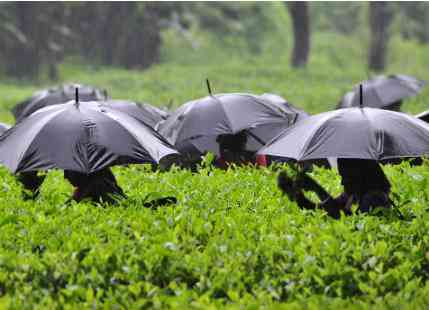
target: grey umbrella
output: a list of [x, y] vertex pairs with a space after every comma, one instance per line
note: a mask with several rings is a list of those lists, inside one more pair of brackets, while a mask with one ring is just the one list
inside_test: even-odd
[[0, 134], [2, 134], [12, 126], [9, 125], [4, 123], [0, 123]]
[[429, 110], [425, 111], [414, 116], [424, 121], [429, 123]]
[[185, 144], [189, 142], [202, 152], [209, 151], [219, 153], [216, 137], [221, 134], [236, 134], [244, 129], [248, 134], [247, 150], [255, 151], [283, 129], [294, 123], [299, 119], [307, 117], [306, 113], [287, 104], [285, 100], [278, 100], [279, 96], [274, 100], [270, 100], [267, 95], [259, 96], [242, 93], [229, 93], [212, 95], [186, 103], [178, 109], [164, 121], [158, 124], [157, 129], [169, 142], [176, 146]]
[[12, 112], [17, 122], [18, 122], [27, 117], [38, 109], [51, 105], [67, 102], [74, 99], [75, 93], [75, 89], [79, 87], [79, 96], [81, 101], [103, 100], [106, 99], [107, 95], [106, 91], [95, 88], [91, 86], [78, 84], [65, 84], [60, 86], [51, 88], [34, 93], [32, 97], [17, 105], [12, 110]]
[[300, 161], [332, 157], [380, 160], [407, 157], [417, 157], [429, 155], [429, 124], [409, 115], [403, 113], [371, 108], [346, 108], [315, 115], [301, 121], [281, 133], [260, 150], [259, 154], [264, 154], [294, 159]]
[[149, 104], [145, 103], [141, 104], [131, 101], [125, 100], [107, 100], [101, 102], [102, 105], [110, 107], [114, 109], [125, 113], [148, 125], [153, 128], [154, 128], [157, 123], [166, 119], [168, 115], [166, 112], [158, 108], [154, 107]]
[[84, 102], [80, 103], [70, 102], [69, 103], [54, 105], [40, 109], [7, 131], [0, 138], [0, 162], [7, 167], [14, 173], [37, 170], [45, 170], [55, 168], [86, 173], [90, 173], [117, 164], [142, 163], [157, 163], [164, 157], [177, 153], [163, 138], [152, 129], [126, 114], [95, 102]]
[[363, 84], [363, 105], [369, 107], [391, 109], [399, 109], [399, 101], [408, 97], [418, 95], [427, 83], [426, 81], [419, 80], [413, 77], [405, 75], [395, 75], [385, 76], [381, 75], [369, 80], [363, 81], [354, 87], [353, 91], [346, 93], [339, 104], [339, 108], [358, 107], [360, 103], [359, 94], [359, 85]]

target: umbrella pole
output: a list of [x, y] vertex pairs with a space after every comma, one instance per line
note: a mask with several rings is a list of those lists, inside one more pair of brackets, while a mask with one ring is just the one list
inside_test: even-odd
[[206, 83], [208, 91], [210, 96], [212, 96], [212, 92], [210, 84], [209, 79], [206, 79]]
[[79, 107], [79, 92], [77, 86], [75, 89], [75, 103], [76, 107]]
[[360, 108], [364, 107], [363, 106], [363, 88], [362, 84], [360, 84], [359, 91], [359, 96]]

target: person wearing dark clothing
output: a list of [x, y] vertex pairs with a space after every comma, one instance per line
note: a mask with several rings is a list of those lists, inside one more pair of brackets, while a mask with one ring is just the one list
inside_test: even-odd
[[[117, 183], [116, 179], [109, 168], [105, 168], [105, 169], [97, 171], [88, 175], [72, 171], [66, 170], [64, 172], [64, 177], [76, 188], [71, 199], [77, 202], [88, 199], [94, 202], [102, 202], [112, 204], [116, 203], [120, 199], [128, 198]], [[143, 206], [147, 208], [155, 209], [161, 206], [169, 204], [175, 204], [178, 200], [174, 197], [169, 196], [145, 202]]]
[[87, 175], [69, 170], [64, 170], [64, 177], [76, 188], [72, 197], [73, 201], [79, 202], [85, 199], [88, 199], [95, 202], [104, 202], [112, 204], [121, 198], [127, 198], [123, 191], [119, 186], [113, 174], [109, 168], [106, 168]]
[[46, 176], [44, 175], [39, 175], [37, 171], [30, 171], [28, 172], [23, 172], [18, 174], [16, 178], [22, 184], [25, 191], [23, 193], [23, 199], [26, 200], [32, 200], [36, 199], [40, 192], [40, 188]]
[[266, 159], [264, 155], [259, 155], [255, 157], [255, 153], [250, 151], [244, 150], [247, 142], [247, 137], [246, 132], [242, 131], [234, 135], [230, 134], [222, 134], [217, 137], [216, 141], [219, 145], [219, 149], [220, 157], [216, 159], [215, 166], [222, 169], [227, 169], [230, 164], [244, 165], [251, 164], [255, 164], [259, 166], [267, 166]]
[[[369, 160], [351, 159], [338, 159], [338, 171], [341, 177], [341, 182], [344, 188], [344, 192], [334, 199], [326, 190], [310, 177], [304, 173], [300, 173], [295, 180], [290, 179], [284, 171], [280, 173], [278, 179], [278, 186], [291, 200], [296, 201], [299, 206], [304, 209], [315, 209], [319, 208], [325, 210], [332, 218], [339, 218], [342, 211], [347, 215], [352, 215], [351, 208], [352, 204], [357, 204], [359, 212], [368, 212], [376, 207], [391, 208], [391, 202], [389, 197], [390, 189], [390, 184], [379, 164], [374, 161]], [[312, 191], [316, 193], [322, 202], [317, 204], [305, 197], [304, 190]]]

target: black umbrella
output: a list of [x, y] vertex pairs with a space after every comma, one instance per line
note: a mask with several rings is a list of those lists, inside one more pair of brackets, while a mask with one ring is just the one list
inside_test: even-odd
[[364, 106], [369, 107], [389, 109], [399, 109], [400, 106], [399, 101], [411, 96], [418, 95], [427, 83], [426, 81], [418, 80], [413, 77], [405, 75], [395, 75], [385, 76], [381, 75], [369, 80], [363, 81], [354, 87], [353, 91], [346, 93], [339, 104], [339, 108], [359, 107], [360, 102], [359, 93], [359, 85], [363, 84], [363, 98]]
[[150, 112], [155, 115], [157, 115], [163, 120], [167, 119], [170, 115], [170, 112], [167, 111], [158, 107], [145, 103], [141, 103], [141, 106], [146, 110], [149, 112]]
[[9, 125], [4, 123], [0, 123], [0, 134], [2, 134], [12, 126]]
[[167, 112], [161, 110], [146, 103], [140, 104], [132, 101], [122, 100], [109, 100], [101, 102], [104, 105], [110, 107], [114, 109], [125, 113], [154, 128], [155, 125], [161, 121], [165, 120], [167, 117]]
[[177, 153], [163, 138], [152, 129], [126, 114], [95, 102], [84, 102], [80, 103], [70, 102], [69, 103], [54, 105], [40, 109], [13, 127], [0, 137], [0, 162], [10, 169], [14, 173], [55, 168], [85, 173], [90, 173], [117, 164], [140, 163], [157, 163], [165, 156]]
[[416, 115], [415, 117], [416, 117], [424, 121], [429, 123], [429, 110], [428, 110], [426, 111], [425, 111], [421, 113]]
[[287, 104], [285, 100], [271, 100], [265, 95], [259, 96], [241, 93], [228, 93], [208, 96], [185, 104], [178, 109], [166, 120], [158, 124], [157, 129], [171, 144], [178, 146], [183, 145], [189, 142], [196, 146], [201, 152], [209, 151], [219, 153], [216, 137], [222, 134], [235, 134], [245, 129], [248, 135], [247, 150], [254, 151], [258, 149], [283, 129], [294, 123], [299, 119], [307, 117], [306, 113]]
[[332, 157], [365, 159], [378, 160], [407, 157], [416, 157], [429, 155], [429, 125], [414, 117], [403, 113], [371, 108], [346, 108], [315, 115], [301, 121], [284, 131], [267, 144], [258, 153], [289, 158], [300, 161]]
[[79, 96], [81, 101], [89, 101], [106, 99], [107, 95], [105, 91], [90, 86], [77, 84], [64, 84], [64, 85], [43, 90], [34, 93], [32, 97], [17, 105], [12, 110], [12, 112], [17, 122], [18, 122], [27, 117], [32, 113], [41, 108], [51, 105], [67, 102], [74, 99], [75, 95], [75, 89], [79, 87]]

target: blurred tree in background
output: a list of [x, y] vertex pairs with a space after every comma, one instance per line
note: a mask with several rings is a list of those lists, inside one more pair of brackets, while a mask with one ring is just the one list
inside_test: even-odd
[[308, 7], [308, 2], [294, 2], [287, 2], [287, 4], [292, 21], [294, 37], [294, 46], [292, 54], [291, 63], [292, 67], [301, 67], [306, 65], [309, 57], [310, 47], [310, 19]]
[[[225, 55], [234, 52], [241, 56], [274, 52], [287, 56], [291, 52], [291, 66], [303, 66], [309, 61], [310, 47], [310, 33], [323, 32], [333, 32], [349, 36], [355, 36], [358, 40], [369, 43], [368, 59], [370, 69], [382, 70], [388, 46], [389, 24], [394, 25], [403, 37], [425, 43], [429, 41], [429, 6], [428, 2], [379, 4], [361, 2], [339, 3], [308, 2], [300, 3], [291, 2], [286, 5], [274, 3], [246, 2], [68, 2], [2, 2], [0, 6], [0, 75], [21, 79], [36, 79], [40, 76], [54, 80], [58, 77], [57, 65], [70, 59], [96, 66], [116, 66], [131, 69], [145, 69], [163, 60], [161, 53], [166, 33], [173, 34], [167, 39], [185, 42], [190, 49], [198, 49], [205, 40], [225, 51]], [[293, 49], [289, 48], [289, 41], [294, 41]], [[181, 52], [185, 58], [188, 54], [184, 48]], [[362, 56], [367, 51], [364, 43]], [[279, 14], [279, 9], [285, 13]]]
[[404, 38], [409, 39], [417, 39], [421, 43], [429, 43], [429, 2], [419, 2], [412, 1], [404, 3], [396, 3], [398, 12], [400, 12], [401, 32]]
[[369, 18], [370, 32], [369, 61], [368, 60], [369, 69], [376, 71], [380, 71], [384, 70], [386, 63], [386, 57], [388, 44], [390, 35], [389, 28], [392, 21], [393, 12], [388, 2], [382, 2], [374, 1], [369, 3]]

